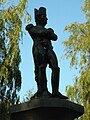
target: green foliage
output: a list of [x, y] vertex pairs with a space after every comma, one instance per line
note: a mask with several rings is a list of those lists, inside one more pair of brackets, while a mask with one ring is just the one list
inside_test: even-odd
[[84, 5], [83, 10], [85, 14], [87, 19], [88, 19], [89, 22], [90, 20], [90, 0], [84, 0]]
[[24, 99], [23, 97], [23, 102], [25, 102], [30, 101], [32, 96], [33, 96], [35, 92], [33, 88], [29, 90], [26, 92]]
[[73, 67], [75, 65], [79, 65], [80, 69], [84, 68], [89, 64], [90, 50], [90, 45], [89, 47], [90, 42], [89, 37], [90, 39], [90, 22], [88, 21], [85, 23], [73, 23], [71, 24], [72, 25], [66, 26], [65, 30], [66, 30], [71, 33], [71, 34], [68, 40], [67, 40], [63, 42], [64, 46], [66, 46], [66, 51], [65, 56], [66, 58], [70, 58], [71, 59], [70, 66], [71, 67]]
[[80, 76], [81, 77], [76, 77], [74, 82], [73, 86], [67, 86], [66, 89], [67, 95], [70, 99], [72, 101], [80, 104], [84, 106], [84, 114], [81, 118], [80, 116], [80, 120], [86, 120], [84, 119], [89, 120], [90, 118], [90, 71], [88, 68], [83, 71], [82, 72]]
[[[27, 8], [27, 4], [28, 0], [21, 0], [16, 6], [12, 5], [10, 6], [6, 9], [4, 8], [4, 3], [7, 3], [5, 6], [6, 7], [8, 6], [7, 0], [0, 0], [0, 5], [2, 5], [2, 10], [0, 12], [0, 120], [7, 120], [8, 118], [1, 114], [5, 114], [5, 116], [8, 108], [13, 104], [17, 104], [19, 101], [19, 96], [17, 94], [19, 91], [21, 87], [21, 73], [19, 69], [19, 65], [21, 61], [20, 51], [19, 46], [19, 42], [21, 38], [22, 32], [22, 18], [24, 18], [25, 22], [29, 22], [30, 20], [30, 16], [27, 12], [26, 10]], [[6, 112], [3, 113], [4, 110], [2, 109], [6, 109]], [[3, 118], [4, 116], [6, 118]], [[2, 115], [3, 117], [1, 117]]]
[[69, 32], [70, 32], [70, 34], [69, 38], [65, 41], [64, 40], [63, 44], [65, 47], [65, 52], [64, 56], [66, 59], [70, 59], [70, 68], [72, 68], [74, 66], [79, 69], [79, 76], [76, 76], [75, 79], [73, 86], [67, 86], [66, 88], [67, 96], [74, 102], [78, 103], [82, 105], [84, 105], [85, 111], [84, 115], [78, 119], [81, 120], [90, 120], [90, 0], [85, 0], [84, 3], [83, 9], [82, 9], [84, 12], [86, 17], [86, 21], [83, 23], [79, 23], [75, 22], [65, 27], [65, 30]]
[[0, 0], [0, 4], [2, 4], [8, 2], [8, 0]]

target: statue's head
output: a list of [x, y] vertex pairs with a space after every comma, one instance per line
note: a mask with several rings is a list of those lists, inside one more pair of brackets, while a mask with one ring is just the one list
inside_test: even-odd
[[47, 8], [41, 7], [37, 10], [36, 8], [35, 11], [35, 20], [36, 24], [38, 24], [44, 26], [47, 24], [46, 9]]

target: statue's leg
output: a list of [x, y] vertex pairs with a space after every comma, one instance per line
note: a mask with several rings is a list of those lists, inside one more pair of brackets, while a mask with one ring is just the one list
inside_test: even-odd
[[55, 94], [59, 91], [59, 68], [52, 68], [52, 74], [51, 78], [52, 86], [52, 93]]
[[42, 91], [47, 91], [47, 83], [46, 72], [46, 68], [47, 64], [46, 61], [45, 56], [40, 53], [36, 54], [34, 56], [35, 72], [35, 79], [37, 83], [37, 87], [38, 89], [37, 93], [40, 95], [44, 92]]
[[42, 92], [41, 97], [51, 97], [51, 93], [48, 91], [47, 84], [46, 71], [46, 64], [45, 63], [39, 66], [39, 78], [41, 82], [41, 84]]
[[38, 95], [42, 93], [41, 81], [40, 80], [39, 75], [40, 77], [39, 73], [39, 69], [40, 63], [41, 55], [39, 55], [39, 52], [36, 46], [36, 48], [33, 47], [32, 51], [33, 49], [33, 57], [35, 69], [34, 73], [35, 71], [35, 80], [37, 84], [37, 94], [35, 95]]
[[50, 64], [50, 66], [52, 70], [51, 82], [52, 84], [52, 93], [55, 93], [59, 91], [59, 78], [60, 68], [58, 67], [58, 63], [57, 58], [53, 50], [48, 50], [48, 60]]
[[41, 82], [39, 76], [39, 66], [36, 65], [35, 68], [35, 80], [37, 84], [37, 90], [38, 88], [37, 93], [39, 94], [43, 93], [42, 92]]
[[39, 67], [39, 79], [41, 82], [40, 81], [41, 85], [42, 91], [47, 91], [47, 85], [46, 72], [46, 65], [45, 64], [41, 64]]
[[51, 82], [52, 84], [52, 96], [55, 97], [60, 97], [62, 99], [67, 99], [67, 97], [62, 95], [59, 91], [59, 80], [60, 68], [58, 66], [58, 62], [55, 54], [53, 50], [49, 50], [51, 51], [48, 51], [48, 58], [50, 66], [52, 70]]

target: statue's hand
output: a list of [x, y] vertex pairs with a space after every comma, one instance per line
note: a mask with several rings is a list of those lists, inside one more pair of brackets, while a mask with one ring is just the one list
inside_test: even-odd
[[48, 28], [48, 30], [54, 33], [54, 30], [52, 28]]
[[28, 31], [28, 30], [32, 29], [33, 25], [34, 24], [28, 24], [25, 29]]
[[51, 40], [57, 40], [57, 35], [55, 34], [53, 29], [52, 28], [48, 28], [47, 31], [48, 35], [47, 33], [48, 36], [47, 37]]

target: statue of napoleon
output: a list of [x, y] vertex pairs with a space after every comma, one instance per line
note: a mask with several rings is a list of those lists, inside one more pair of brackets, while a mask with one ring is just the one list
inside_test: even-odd
[[[46, 23], [47, 25], [47, 20], [48, 20], [46, 16], [46, 8], [42, 7], [38, 8], [40, 9], [35, 9], [35, 20], [36, 24], [35, 26], [32, 24], [28, 24], [26, 27], [26, 29], [30, 35], [33, 40], [33, 44], [32, 51], [34, 60], [35, 68], [35, 78], [37, 85], [37, 89], [38, 89], [34, 96], [35, 97], [40, 97], [47, 96], [58, 97], [62, 99], [67, 99], [67, 97], [62, 95], [59, 91], [59, 76], [60, 68], [58, 67], [58, 63], [57, 58], [54, 51], [53, 52], [53, 47], [51, 43], [51, 41], [56, 41], [57, 39], [57, 35], [55, 34], [53, 29], [51, 28], [45, 28]], [[47, 85], [46, 68], [48, 64], [52, 71], [51, 79], [52, 89], [52, 94], [48, 91], [47, 86]]]

